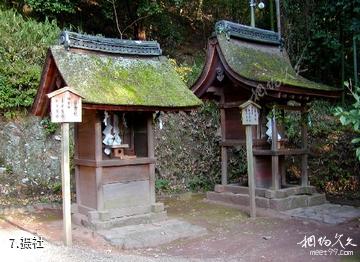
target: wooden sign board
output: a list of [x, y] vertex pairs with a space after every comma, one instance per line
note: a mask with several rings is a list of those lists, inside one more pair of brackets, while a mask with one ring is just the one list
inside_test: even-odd
[[62, 153], [61, 162], [62, 184], [63, 210], [64, 244], [68, 246], [72, 246], [71, 219], [71, 204], [70, 181], [70, 161], [69, 122], [82, 122], [82, 97], [69, 87], [65, 87], [48, 94], [51, 105], [51, 121], [55, 123], [61, 123], [62, 136], [61, 143], [61, 149]]
[[242, 124], [245, 125], [258, 125], [260, 112], [261, 107], [255, 103], [249, 100], [241, 105], [240, 106], [242, 118]]
[[82, 97], [69, 87], [65, 87], [48, 94], [49, 99], [50, 97], [51, 111], [51, 121], [55, 123], [82, 122]]

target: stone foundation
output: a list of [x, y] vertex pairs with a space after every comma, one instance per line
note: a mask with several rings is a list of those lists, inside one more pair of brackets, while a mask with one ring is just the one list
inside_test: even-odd
[[[295, 186], [293, 187], [285, 188], [278, 190], [274, 190], [262, 188], [256, 188], [256, 206], [260, 208], [268, 208], [280, 211], [288, 210], [298, 208], [324, 204], [326, 201], [325, 194], [318, 194], [314, 186], [308, 186], [304, 187], [300, 186]], [[236, 184], [224, 185], [216, 185], [214, 192], [207, 192], [207, 200], [234, 205], [246, 206], [249, 205], [249, 194], [248, 187], [240, 186]]]
[[167, 219], [167, 214], [164, 208], [163, 203], [156, 203], [151, 206], [151, 211], [145, 213], [133, 215], [115, 217], [112, 217], [108, 211], [88, 211], [86, 216], [78, 211], [78, 207], [75, 203], [72, 207], [72, 219], [75, 224], [81, 225], [92, 229], [97, 231], [98, 230], [111, 229], [111, 228], [142, 224], [146, 224], [163, 221]]

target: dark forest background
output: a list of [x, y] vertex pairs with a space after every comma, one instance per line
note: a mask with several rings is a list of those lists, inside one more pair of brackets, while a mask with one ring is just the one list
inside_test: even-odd
[[[33, 18], [39, 21], [51, 20], [55, 19], [59, 27], [94, 34], [99, 34], [109, 37], [120, 37], [134, 39], [157, 39], [167, 55], [191, 60], [196, 58], [198, 52], [204, 52], [207, 40], [214, 28], [214, 23], [218, 20], [225, 19], [244, 24], [250, 24], [249, 0], [120, 0], [33, 0], [15, 1], [3, 0], [5, 5], [16, 9], [25, 16]], [[353, 62], [353, 38], [359, 39], [360, 29], [360, 0], [281, 0], [281, 18], [284, 38], [288, 52], [293, 63], [301, 73], [311, 79], [333, 85], [339, 86], [346, 80], [354, 77]], [[274, 0], [264, 0], [265, 6], [264, 10], [256, 9], [256, 25], [261, 28], [268, 29], [276, 29], [275, 5]]]

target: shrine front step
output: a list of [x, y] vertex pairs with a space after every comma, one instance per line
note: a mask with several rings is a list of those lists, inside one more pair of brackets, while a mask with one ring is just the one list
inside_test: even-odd
[[196, 225], [193, 225], [187, 222], [174, 219], [167, 220], [156, 223], [135, 225], [116, 228], [113, 228], [109, 230], [101, 230], [97, 232], [104, 237], [111, 244], [123, 249], [133, 249], [154, 247], [174, 241], [179, 239], [200, 237], [206, 235], [208, 231], [204, 228]]
[[[297, 195], [310, 195], [317, 194], [316, 188], [313, 186], [293, 186], [291, 187], [275, 190], [263, 188], [256, 188], [255, 191], [256, 196], [261, 197], [270, 198], [268, 199], [277, 198], [286, 198], [290, 196]], [[230, 184], [228, 185], [215, 185], [215, 192], [220, 193], [227, 192], [237, 194], [249, 194], [249, 190], [248, 187], [237, 185], [239, 184]]]
[[[279, 198], [269, 198], [258, 196], [255, 197], [256, 206], [260, 208], [267, 208], [279, 211], [283, 211], [297, 208], [304, 207], [313, 206], [323, 204], [327, 202], [324, 194], [315, 193], [311, 195], [292, 195], [287, 197]], [[249, 204], [249, 194], [240, 194], [228, 192], [224, 192], [220, 193], [216, 192], [207, 192], [207, 199], [219, 203], [229, 204], [233, 205], [248, 206]]]
[[111, 228], [128, 226], [142, 224], [158, 223], [167, 219], [167, 214], [165, 210], [161, 212], [154, 212], [129, 216], [125, 216], [117, 218], [108, 219], [103, 221], [98, 219], [90, 219], [86, 216], [79, 213], [73, 213], [72, 219], [75, 224], [82, 225], [86, 227], [91, 228], [97, 231], [100, 230], [111, 229]]

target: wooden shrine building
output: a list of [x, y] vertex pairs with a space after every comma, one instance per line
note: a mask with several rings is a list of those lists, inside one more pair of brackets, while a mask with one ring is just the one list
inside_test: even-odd
[[159, 44], [153, 41], [137, 41], [113, 39], [79, 34], [71, 32], [63, 32], [60, 39], [60, 45], [50, 47], [46, 59], [39, 88], [33, 106], [33, 115], [44, 117], [49, 114], [50, 108], [48, 94], [65, 86], [69, 87], [82, 97], [82, 122], [74, 125], [75, 140], [75, 149], [74, 158], [76, 182], [76, 197], [77, 201], [74, 216], [76, 221], [98, 229], [133, 223], [142, 223], [166, 216], [162, 203], [155, 203], [155, 166], [153, 124], [153, 112], [158, 111], [169, 111], [190, 110], [201, 105], [201, 101], [185, 85], [166, 58], [162, 56]]
[[[209, 200], [221, 201], [233, 204], [248, 204], [248, 188], [238, 184], [228, 184], [227, 178], [228, 160], [228, 149], [235, 146], [245, 145], [245, 128], [242, 124], [239, 106], [248, 100], [252, 100], [261, 106], [259, 125], [253, 128], [253, 148], [257, 206], [282, 210], [303, 206], [318, 204], [325, 200], [324, 195], [317, 194], [314, 188], [308, 185], [308, 156], [309, 152], [307, 138], [308, 103], [315, 99], [335, 99], [341, 94], [340, 90], [321, 84], [310, 81], [298, 75], [291, 65], [287, 54], [277, 33], [234, 23], [226, 21], [220, 21], [216, 23], [214, 35], [209, 39], [205, 66], [199, 78], [191, 89], [199, 98], [216, 100], [219, 104], [221, 116], [221, 167], [222, 185], [217, 185], [214, 192], [208, 192]], [[283, 128], [277, 120], [278, 115], [282, 116], [288, 111], [298, 111], [301, 115], [301, 135], [302, 139], [300, 148], [288, 148]], [[297, 186], [290, 186], [286, 179], [286, 160], [290, 157], [299, 157], [301, 164], [301, 179]]]

